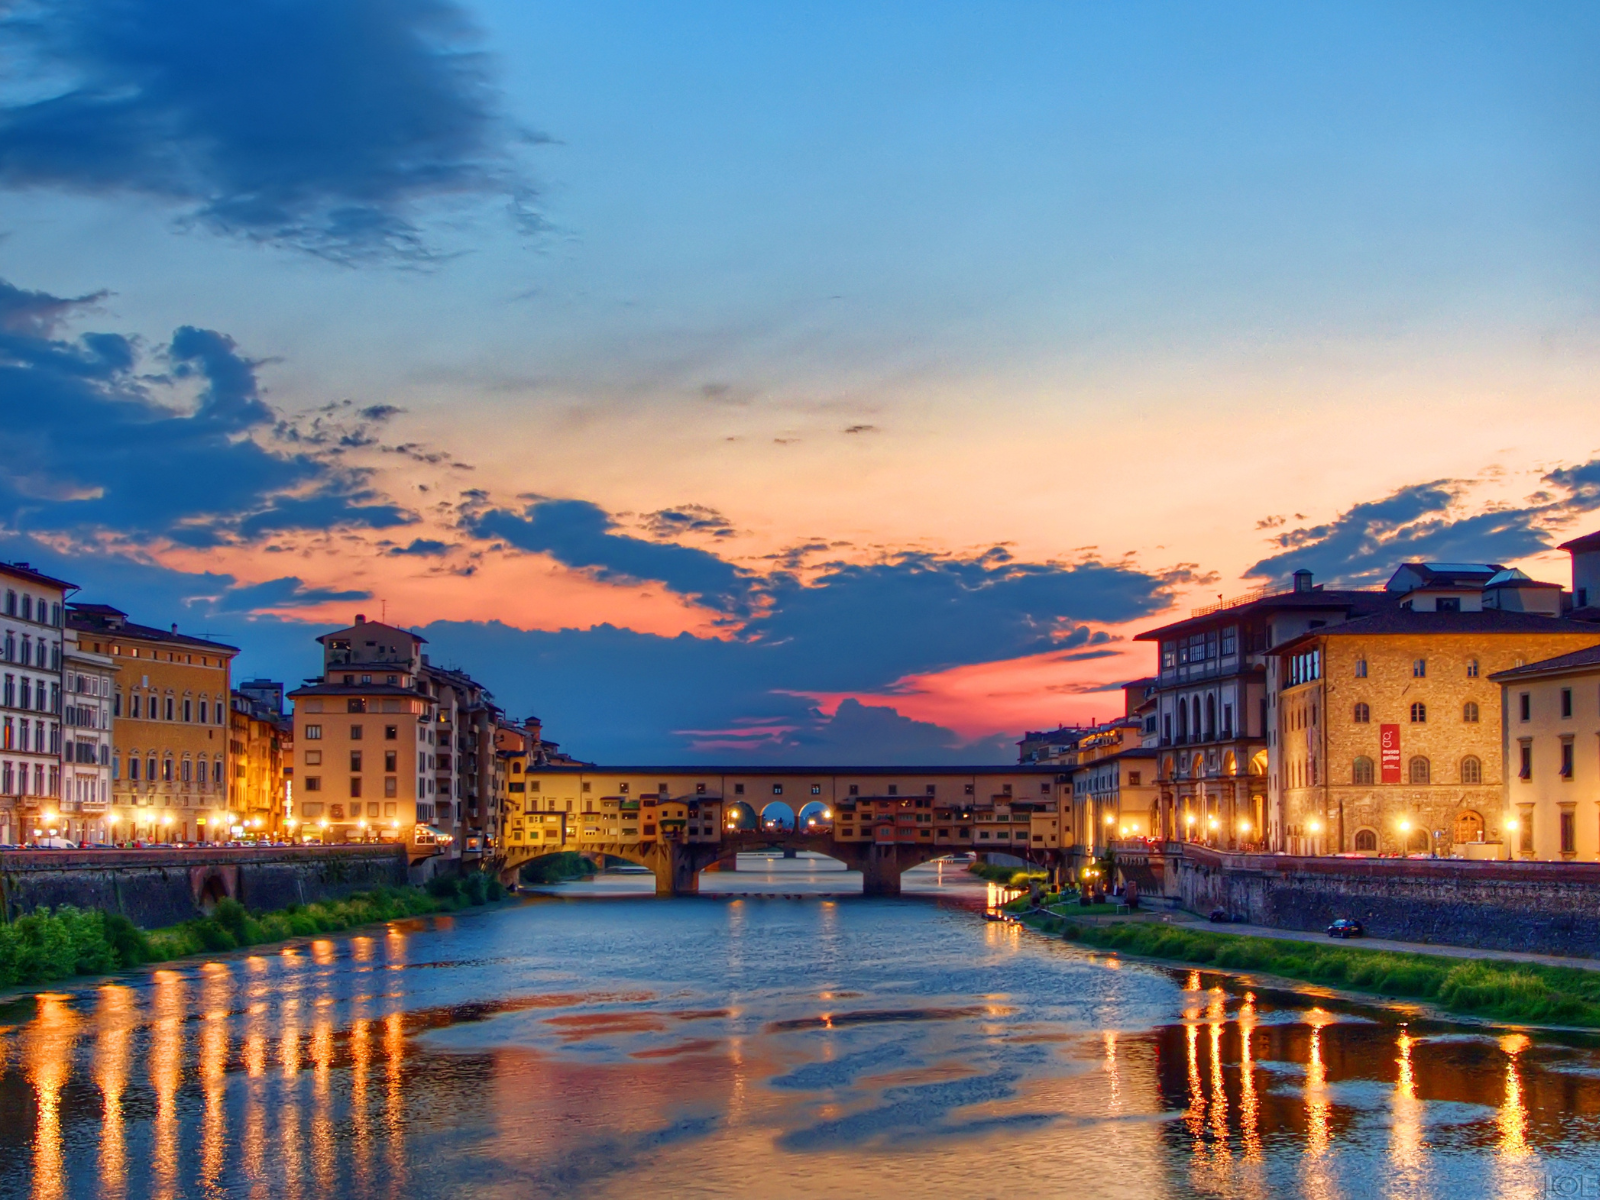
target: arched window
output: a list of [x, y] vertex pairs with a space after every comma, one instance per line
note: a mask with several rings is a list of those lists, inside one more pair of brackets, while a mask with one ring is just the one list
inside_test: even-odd
[[140, 759], [130, 754], [128, 762], [129, 777], [130, 781], [138, 781], [140, 777]]
[[1205, 736], [1207, 740], [1214, 740], [1216, 731], [1216, 701], [1214, 696], [1208, 694], [1205, 704]]
[[1475, 756], [1468, 756], [1462, 759], [1460, 766], [1460, 779], [1463, 784], [1482, 784], [1482, 768], [1481, 761]]
[[1478, 703], [1472, 701], [1468, 701], [1464, 704], [1463, 713], [1463, 721], [1469, 723], [1478, 723], [1480, 719]]
[[1354, 723], [1370, 723], [1370, 707], [1364, 702], [1358, 702], [1354, 705], [1353, 716]]
[[1426, 784], [1430, 782], [1431, 769], [1429, 760], [1421, 755], [1410, 758], [1409, 767], [1409, 783], [1414, 784]]
[[181, 765], [181, 777], [183, 782], [187, 783], [192, 781], [193, 764], [190, 759], [185, 758]]
[[1410, 719], [1412, 723], [1425, 723], [1427, 718], [1426, 715], [1426, 705], [1421, 702], [1414, 702], [1410, 707]]
[[173, 779], [173, 769], [174, 761], [170, 756], [162, 760], [162, 780], [170, 783]]
[[1378, 850], [1378, 841], [1376, 831], [1369, 829], [1361, 829], [1355, 833], [1354, 847], [1357, 852], [1363, 852], [1372, 853]]
[[1352, 770], [1352, 781], [1353, 785], [1368, 786], [1374, 783], [1374, 765], [1373, 760], [1365, 756], [1360, 756], [1354, 760]]

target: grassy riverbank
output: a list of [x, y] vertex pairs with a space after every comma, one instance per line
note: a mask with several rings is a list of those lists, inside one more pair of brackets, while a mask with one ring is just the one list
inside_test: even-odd
[[1027, 924], [1081, 944], [1197, 966], [1256, 972], [1378, 996], [1424, 1001], [1451, 1013], [1504, 1021], [1600, 1028], [1600, 972], [1491, 959], [1467, 960], [1221, 933], [1146, 920], [1074, 921], [1070, 915], [1026, 916]]
[[1027, 888], [1031, 880], [1044, 880], [1048, 876], [1042, 870], [992, 864], [980, 861], [975, 861], [967, 867], [968, 872], [982, 879], [1008, 887], [1016, 887]]
[[153, 963], [341, 931], [398, 918], [454, 911], [500, 899], [506, 894], [499, 882], [482, 874], [434, 879], [426, 889], [407, 887], [378, 889], [339, 900], [292, 906], [279, 911], [252, 913], [235, 900], [222, 900], [210, 915], [156, 930], [142, 931], [124, 916], [99, 910], [66, 907], [27, 915], [0, 926], [0, 986], [27, 985], [102, 974]]

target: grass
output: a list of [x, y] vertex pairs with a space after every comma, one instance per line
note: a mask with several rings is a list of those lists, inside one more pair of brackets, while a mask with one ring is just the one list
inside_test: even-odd
[[1089, 924], [1058, 916], [1034, 917], [1028, 922], [1043, 932], [1058, 933], [1073, 942], [1153, 958], [1224, 969], [1257, 971], [1285, 978], [1387, 997], [1427, 1001], [1447, 1012], [1509, 1022], [1600, 1027], [1600, 971], [1491, 960], [1466, 960], [1220, 933], [1151, 921], [1121, 921]]
[[186, 957], [334, 932], [397, 918], [452, 911], [502, 898], [506, 892], [497, 880], [479, 872], [460, 877], [440, 877], [425, 888], [382, 888], [346, 898], [254, 914], [237, 901], [226, 898], [207, 916], [146, 932], [118, 913], [69, 906], [28, 914], [0, 927], [0, 986], [26, 985], [99, 974]]
[[576, 852], [564, 851], [534, 860], [523, 868], [520, 879], [529, 884], [551, 884], [590, 877], [595, 874], [595, 866], [591, 860]]

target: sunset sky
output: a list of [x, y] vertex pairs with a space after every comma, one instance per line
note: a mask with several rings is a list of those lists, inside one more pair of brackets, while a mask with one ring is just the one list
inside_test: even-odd
[[1578, 4], [665, 4], [319, 0], [21, 0], [0, 10], [0, 556], [57, 571], [133, 617], [240, 644], [237, 674], [298, 680], [320, 669], [312, 637], [360, 612], [420, 630], [435, 661], [467, 668], [517, 717], [536, 711], [566, 750], [596, 760], [1006, 761], [1023, 729], [1110, 716], [1152, 657], [1132, 633], [1308, 566], [1324, 583], [1379, 584], [1403, 558], [1514, 562], [1540, 578], [1569, 582], [1556, 542], [1600, 526], [1600, 8]]

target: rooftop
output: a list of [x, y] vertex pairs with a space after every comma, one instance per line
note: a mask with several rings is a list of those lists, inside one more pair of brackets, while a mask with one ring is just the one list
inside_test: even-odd
[[1059, 773], [1060, 765], [940, 765], [926, 766], [774, 765], [725, 764], [721, 765], [682, 764], [676, 765], [578, 765], [543, 766], [539, 770], [593, 773], [611, 775], [691, 775], [703, 777], [730, 776], [782, 775], [791, 777], [852, 776], [972, 775], [1038, 775]]
[[1595, 635], [1594, 625], [1535, 613], [1494, 609], [1463, 612], [1426, 611], [1422, 612], [1396, 607], [1379, 613], [1316, 629], [1274, 648], [1272, 653], [1281, 654], [1315, 637], [1372, 636], [1414, 634], [1464, 634], [1477, 635], [1542, 633]]
[[165, 630], [127, 621], [125, 612], [108, 605], [70, 603], [68, 607], [68, 625], [81, 632], [90, 632], [136, 640], [184, 646], [232, 654], [239, 653], [239, 647], [179, 633], [176, 624]]
[[1558, 548], [1573, 553], [1577, 553], [1600, 550], [1600, 530], [1562, 543]]
[[46, 587], [58, 588], [68, 592], [78, 590], [78, 585], [48, 575], [35, 569], [27, 562], [10, 563], [0, 562], [0, 571]]
[[1302, 609], [1331, 609], [1349, 612], [1360, 610], [1370, 611], [1394, 602], [1392, 594], [1377, 589], [1325, 589], [1319, 586], [1307, 590], [1279, 592], [1209, 612], [1137, 634], [1133, 640], [1154, 641], [1183, 635], [1217, 625], [1268, 612]]
[[1491, 679], [1497, 681], [1509, 681], [1547, 675], [1552, 675], [1590, 668], [1600, 668], [1600, 644], [1587, 648], [1490, 675]]

